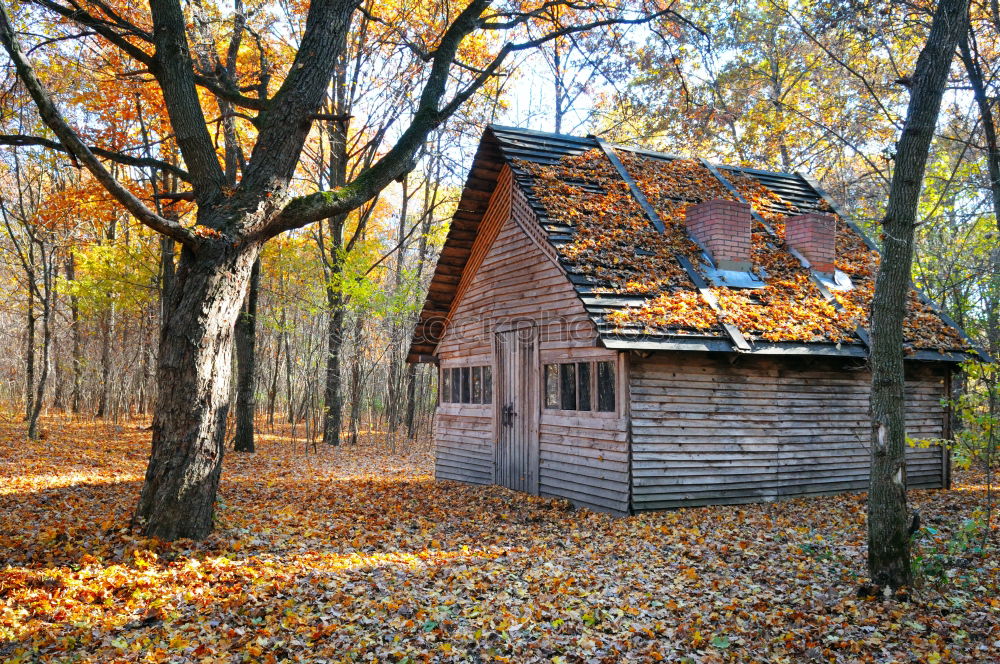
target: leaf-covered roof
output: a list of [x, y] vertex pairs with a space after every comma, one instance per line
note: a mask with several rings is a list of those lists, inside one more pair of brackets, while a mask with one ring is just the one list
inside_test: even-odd
[[[764, 353], [866, 355], [868, 315], [879, 257], [874, 246], [806, 176], [723, 166], [642, 150], [604, 144], [594, 137], [582, 138], [493, 126], [485, 134], [472, 174], [486, 166], [495, 171], [496, 154], [511, 167], [515, 180], [525, 193], [603, 342], [608, 348], [713, 350]], [[752, 264], [765, 283], [762, 288], [744, 289], [711, 285], [702, 250], [688, 235], [685, 219], [687, 207], [713, 198], [749, 202], [753, 213]], [[807, 212], [827, 212], [837, 218], [836, 266], [854, 285], [849, 291], [830, 290], [783, 241], [786, 217]], [[907, 352], [920, 359], [963, 359], [974, 347], [960, 330], [915, 290], [911, 291], [905, 327]], [[487, 144], [493, 154], [493, 165], [480, 162]], [[437, 342], [423, 334], [423, 353]]]

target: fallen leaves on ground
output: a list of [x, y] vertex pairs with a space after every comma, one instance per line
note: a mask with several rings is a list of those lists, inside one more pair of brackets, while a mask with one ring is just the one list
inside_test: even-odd
[[864, 496], [822, 497], [759, 505], [696, 508], [621, 518], [568, 508], [565, 502], [521, 495], [498, 487], [476, 487], [432, 480], [430, 451], [424, 443], [393, 452], [372, 443], [308, 453], [301, 441], [262, 432], [257, 455], [227, 454], [221, 489], [217, 532], [204, 542], [163, 543], [139, 537], [128, 528], [148, 453], [149, 433], [137, 425], [114, 426], [54, 418], [45, 421], [46, 440], [25, 443], [22, 425], [0, 424], [0, 661], [9, 662], [656, 662], [1000, 662], [1000, 564], [995, 549], [982, 556], [958, 546], [971, 514], [986, 501], [981, 479], [961, 477], [956, 490], [911, 492], [928, 531], [919, 552], [927, 569], [949, 580], [939, 586], [928, 581], [905, 596], [873, 599], [857, 596], [864, 579]]

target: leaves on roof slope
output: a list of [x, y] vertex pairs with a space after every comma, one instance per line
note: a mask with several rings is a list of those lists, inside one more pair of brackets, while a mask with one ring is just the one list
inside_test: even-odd
[[149, 434], [131, 426], [118, 433], [113, 426], [47, 419], [48, 440], [25, 443], [22, 426], [0, 423], [0, 660], [10, 664], [60, 662], [157, 662], [217, 664], [240, 662], [490, 662], [564, 664], [639, 662], [830, 664], [1000, 661], [1000, 558], [950, 552], [949, 536], [985, 502], [985, 487], [962, 486], [956, 491], [914, 491], [911, 502], [937, 531], [925, 552], [952, 576], [941, 590], [926, 586], [907, 600], [869, 601], [856, 597], [864, 562], [864, 499], [862, 495], [812, 498], [762, 505], [693, 508], [619, 519], [500, 489], [431, 481], [429, 454], [393, 455], [371, 444], [306, 455], [301, 442], [262, 434], [257, 455], [227, 455], [220, 492], [219, 529], [208, 541], [167, 544], [137, 537], [127, 529], [148, 454]]
[[[716, 287], [712, 289], [719, 301], [727, 321], [736, 325], [745, 336], [770, 341], [828, 341], [834, 343], [851, 339], [856, 324], [847, 317], [842, 317], [823, 297], [812, 281], [807, 270], [789, 253], [773, 245], [770, 237], [756, 220], [752, 227], [752, 265], [766, 269], [765, 287], [751, 290]], [[629, 171], [665, 223], [667, 233], [687, 237], [685, 210], [689, 204], [678, 205], [671, 199], [685, 196], [695, 202], [714, 199], [738, 200], [701, 163], [682, 160], [667, 162], [625, 154], [623, 158]], [[683, 162], [682, 171], [696, 171], [700, 177], [675, 178], [678, 162]], [[664, 180], [675, 184], [666, 188], [658, 184]], [[691, 256], [694, 265], [700, 264], [700, 256]], [[756, 209], [755, 202], [744, 195]]]
[[[594, 149], [582, 154], [564, 157], [556, 165], [518, 161], [515, 166], [532, 176], [532, 192], [552, 221], [572, 227], [571, 240], [556, 245], [568, 267], [597, 281], [596, 292], [625, 296], [645, 296], [641, 305], [614, 309], [605, 315], [606, 322], [621, 329], [671, 333], [721, 333], [720, 322], [733, 322], [748, 338], [776, 342], [856, 342], [855, 329], [867, 323], [878, 257], [844, 221], [838, 218], [837, 267], [852, 277], [856, 289], [835, 295], [841, 307], [823, 297], [806, 268], [783, 246], [785, 217], [801, 212], [751, 176], [732, 175], [732, 184], [773, 229], [778, 237], [772, 237], [760, 223], [754, 220], [752, 236], [752, 263], [766, 271], [765, 287], [751, 290], [716, 287], [712, 289], [724, 311], [720, 314], [709, 308], [675, 258], [676, 253], [687, 256], [695, 266], [700, 264], [701, 251], [685, 231], [686, 209], [692, 204], [716, 198], [737, 199], [699, 161], [680, 159], [657, 159], [619, 149], [621, 160], [665, 225], [665, 233], [657, 232], [601, 150]], [[916, 348], [965, 349], [967, 344], [912, 292], [905, 327], [906, 340]]]
[[573, 227], [572, 239], [567, 243], [556, 246], [569, 268], [598, 281], [600, 292], [619, 295], [641, 295], [652, 299], [645, 307], [621, 309], [607, 315], [608, 322], [620, 326], [638, 325], [640, 329], [649, 327], [682, 334], [688, 332], [721, 331], [717, 314], [700, 298], [694, 285], [673, 255], [678, 252], [693, 255], [698, 252], [697, 246], [685, 235], [674, 233], [661, 234], [654, 228], [620, 176], [600, 150], [594, 149], [580, 155], [564, 157], [557, 164], [549, 165], [520, 161], [515, 165], [533, 177], [533, 193], [552, 220]]
[[[831, 210], [825, 200], [821, 200], [817, 210], [835, 215], [837, 222], [836, 267], [850, 277], [854, 285], [853, 290], [834, 292], [835, 296], [845, 310], [838, 318], [844, 322], [843, 329], [848, 325], [860, 325], [866, 329], [869, 325], [869, 314], [880, 256], [876, 251], [871, 250], [860, 236], [838, 215]], [[954, 328], [946, 323], [927, 305], [921, 302], [916, 291], [911, 289], [904, 324], [904, 338], [914, 349], [969, 350], [969, 345]], [[784, 239], [786, 217], [810, 210], [800, 210], [749, 176], [733, 177], [733, 183], [782, 240]], [[791, 255], [783, 252], [790, 259]]]

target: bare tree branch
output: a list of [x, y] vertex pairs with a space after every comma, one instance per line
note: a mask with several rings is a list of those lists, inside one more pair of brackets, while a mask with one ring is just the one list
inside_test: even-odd
[[504, 61], [511, 53], [536, 47], [561, 36], [612, 25], [646, 23], [660, 17], [675, 14], [671, 8], [633, 19], [618, 18], [604, 19], [566, 27], [523, 42], [505, 44], [491, 62], [469, 83], [442, 106], [441, 101], [446, 91], [451, 67], [455, 62], [461, 41], [476, 29], [491, 29], [499, 24], [484, 24], [482, 14], [490, 4], [490, 0], [473, 0], [452, 23], [431, 55], [432, 67], [410, 125], [390, 150], [370, 168], [361, 173], [349, 184], [333, 191], [320, 192], [294, 199], [261, 231], [267, 238], [284, 231], [304, 226], [315, 221], [352, 210], [375, 195], [391, 182], [412, 169], [415, 155], [429, 133], [449, 117], [491, 78], [496, 75]]
[[[190, 181], [190, 176], [186, 171], [172, 164], [155, 158], [137, 157], [94, 146], [89, 146], [89, 150], [98, 156], [123, 165], [141, 168], [152, 168], [173, 174], [183, 181]], [[37, 146], [72, 154], [62, 143], [42, 137], [19, 134], [0, 135], [0, 145], [15, 146]]]

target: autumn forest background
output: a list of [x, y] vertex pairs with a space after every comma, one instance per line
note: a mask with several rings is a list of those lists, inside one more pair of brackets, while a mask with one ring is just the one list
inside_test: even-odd
[[[326, 657], [326, 661], [655, 661], [683, 655], [694, 661], [1000, 661], [996, 564], [979, 557], [990, 544], [997, 388], [996, 369], [971, 360], [952, 397], [959, 490], [915, 498], [937, 516], [921, 532], [921, 596], [873, 606], [853, 596], [862, 561], [863, 500], [856, 496], [731, 509], [708, 508], [618, 522], [602, 515], [570, 513], [563, 504], [486, 489], [434, 485], [427, 453], [438, 385], [434, 366], [405, 363], [411, 334], [479, 138], [488, 123], [604, 138], [713, 162], [811, 174], [870, 235], [878, 239], [913, 74], [935, 2], [723, 0], [643, 4], [646, 21], [604, 21], [604, 6], [549, 2], [496, 10], [525, 47], [490, 69], [504, 38], [479, 32], [462, 42], [450, 87], [489, 73], [415, 148], [408, 167], [362, 206], [277, 235], [263, 246], [237, 317], [225, 441], [227, 452], [218, 531], [203, 543], [169, 543], [129, 533], [128, 527], [148, 457], [148, 426], [156, 398], [159, 339], [184, 244], [141, 224], [55, 137], [6, 58], [0, 84], [0, 327], [6, 350], [0, 357], [0, 507], [0, 661], [163, 661], [277, 661]], [[125, 56], [152, 35], [148, 7], [114, 0], [4, 2], [35, 71], [77, 132], [116, 179], [158, 216], [191, 228], [199, 211], [178, 134], [154, 75]], [[926, 169], [912, 280], [994, 357], [1000, 357], [1000, 232], [993, 165], [1000, 167], [994, 112], [1000, 86], [1000, 15], [995, 2], [972, 2], [971, 25], [956, 54]], [[342, 187], [388, 154], [419, 116], [437, 43], [465, 4], [359, 2], [289, 186], [299, 197]], [[264, 126], [252, 104], [280, 88], [300, 50], [309, 3], [296, 0], [185, 3], [183, 16], [209, 137], [223, 167], [222, 197], [236, 191]], [[649, 583], [674, 588], [685, 601], [642, 595]], [[780, 589], [765, 582], [777, 570], [795, 581]], [[685, 544], [672, 549], [659, 538], [669, 530]], [[643, 601], [625, 606], [615, 598], [629, 590]], [[563, 30], [590, 20], [594, 30]], [[764, 523], [774, 538], [755, 540]]]
[[[724, 163], [812, 174], [857, 221], [876, 235], [892, 165], [892, 147], [905, 111], [907, 78], [927, 26], [918, 8], [895, 3], [797, 7], [764, 1], [683, 8], [684, 23], [628, 27], [557, 40], [515, 60], [423, 146], [414, 169], [367, 206], [341, 221], [327, 221], [267, 244], [256, 283], [252, 380], [255, 410], [267, 423], [292, 422], [311, 439], [355, 441], [359, 431], [377, 429], [392, 437], [426, 431], [435, 400], [433, 371], [405, 364], [405, 349], [475, 145], [486, 123], [578, 134], [595, 133], [611, 141]], [[60, 411], [115, 421], [148, 414], [156, 389], [154, 372], [162, 291], [170, 285], [177, 248], [133, 220], [83, 168], [38, 139], [47, 132], [8, 71], [4, 100], [4, 262], [3, 327], [10, 348], [3, 359], [2, 399], [25, 410]], [[928, 172], [913, 280], [984, 347], [997, 348], [996, 237], [982, 123], [969, 83], [957, 61]], [[118, 72], [114, 51], [94, 40], [71, 41], [65, 24], [45, 25], [51, 52], [43, 72], [56, 92], [79, 105], [87, 137], [96, 145], [128, 155], [130, 163], [112, 165], [116, 175], [158, 210], [183, 222], [193, 211], [179, 180], [157, 162], [179, 163], [161, 103], [139, 73]], [[405, 73], [419, 55], [399, 38], [406, 20], [360, 16], [356, 42], [344, 54], [328, 115], [346, 118], [317, 121], [305, 149], [295, 184], [303, 193], [322, 189], [339, 167], [348, 174], [372, 161], [402, 123], [420, 82]], [[295, 44], [296, 5], [280, 4], [281, 12], [245, 10], [249, 28], [236, 52], [235, 70], [283, 72]], [[241, 138], [254, 134], [252, 125], [224, 103], [208, 113], [214, 140], [229, 159], [244, 160]], [[192, 19], [207, 52], [196, 53], [208, 72], [234, 29], [213, 7], [195, 5]], [[978, 18], [972, 55], [990, 95], [996, 29], [989, 13]], [[339, 437], [322, 421], [330, 403], [340, 408]], [[340, 362], [327, 361], [335, 345]]]

